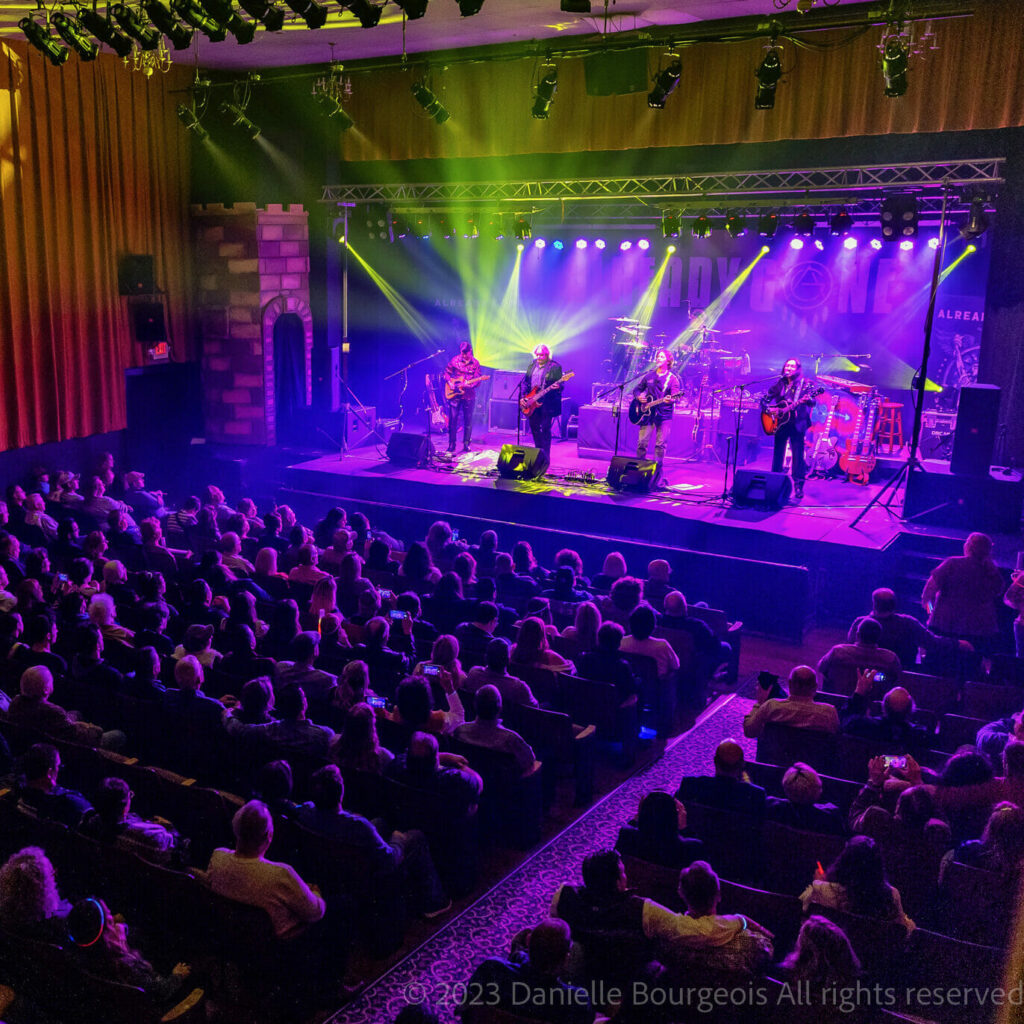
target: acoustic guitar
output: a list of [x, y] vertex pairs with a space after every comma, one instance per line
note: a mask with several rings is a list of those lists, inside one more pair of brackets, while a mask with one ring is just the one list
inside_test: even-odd
[[664, 397], [646, 402], [637, 397], [631, 401], [628, 412], [629, 421], [634, 425], [643, 426], [651, 422], [654, 409], [660, 405], [675, 402], [680, 396], [677, 392]]
[[528, 417], [538, 408], [543, 398], [552, 390], [575, 376], [575, 372], [570, 372], [565, 374], [560, 378], [543, 388], [533, 388], [520, 400], [520, 408], [523, 414]]
[[474, 388], [484, 381], [490, 379], [490, 375], [484, 375], [474, 378], [457, 378], [453, 380], [446, 379], [444, 393], [447, 401], [459, 400], [464, 397], [464, 392]]
[[819, 387], [815, 390], [796, 401], [785, 401], [774, 405], [762, 404], [761, 419], [763, 430], [769, 436], [773, 435], [790, 420], [798, 406], [811, 397], [815, 398], [825, 392], [825, 387]]

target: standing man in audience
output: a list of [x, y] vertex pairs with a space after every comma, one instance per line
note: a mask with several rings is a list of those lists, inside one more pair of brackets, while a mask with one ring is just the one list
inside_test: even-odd
[[801, 665], [794, 668], [789, 675], [789, 697], [785, 699], [769, 699], [770, 690], [764, 690], [758, 682], [756, 689], [757, 696], [756, 703], [745, 716], [743, 726], [744, 735], [750, 738], [760, 737], [766, 724], [775, 723], [831, 734], [838, 733], [840, 725], [838, 713], [834, 705], [815, 702], [814, 698], [818, 688], [816, 671], [808, 665]]
[[869, 668], [885, 676], [878, 685], [892, 685], [898, 682], [901, 671], [901, 663], [896, 654], [881, 647], [882, 625], [872, 617], [865, 617], [859, 623], [855, 643], [842, 643], [834, 645], [820, 660], [817, 667], [828, 692], [849, 693], [854, 689], [861, 670]]

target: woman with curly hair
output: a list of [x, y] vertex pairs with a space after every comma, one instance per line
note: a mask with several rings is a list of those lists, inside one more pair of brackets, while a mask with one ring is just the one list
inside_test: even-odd
[[65, 918], [72, 908], [59, 894], [53, 866], [42, 848], [31, 846], [14, 853], [0, 869], [0, 927], [11, 933], [40, 941], [61, 942], [65, 935]]

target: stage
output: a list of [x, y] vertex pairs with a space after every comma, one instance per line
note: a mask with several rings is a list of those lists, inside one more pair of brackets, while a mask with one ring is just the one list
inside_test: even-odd
[[[668, 557], [692, 599], [727, 608], [753, 630], [797, 641], [810, 623], [842, 620], [861, 609], [870, 590], [899, 571], [902, 529], [899, 520], [878, 505], [854, 528], [851, 523], [881, 485], [860, 486], [833, 480], [808, 480], [803, 500], [778, 509], [740, 508], [723, 499], [724, 465], [667, 459], [662, 489], [647, 494], [615, 492], [604, 482], [609, 459], [581, 457], [575, 441], [554, 441], [549, 474], [537, 482], [499, 479], [495, 466], [501, 445], [516, 438], [492, 433], [474, 442], [472, 452], [422, 467], [400, 466], [386, 460], [383, 448], [363, 448], [289, 465], [282, 499], [317, 512], [339, 501], [350, 512], [363, 509], [375, 525], [404, 537], [422, 535], [428, 522], [442, 515], [473, 542], [484, 528], [495, 527], [505, 547], [519, 536], [529, 540], [546, 560], [564, 545], [579, 549], [591, 574], [609, 549], [625, 553], [632, 572], [642, 576], [650, 558]], [[914, 532], [929, 550], [943, 556], [959, 547], [960, 541], [949, 532], [919, 529]], [[769, 469], [763, 456], [752, 468]], [[592, 481], [571, 478], [593, 473]]]

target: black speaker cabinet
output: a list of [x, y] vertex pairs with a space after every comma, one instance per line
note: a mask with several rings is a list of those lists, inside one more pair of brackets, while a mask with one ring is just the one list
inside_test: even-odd
[[781, 508], [788, 500], [792, 491], [792, 483], [788, 474], [746, 469], [739, 469], [735, 474], [732, 491], [734, 503], [773, 509]]
[[422, 466], [426, 464], [430, 447], [428, 438], [423, 435], [396, 431], [390, 435], [387, 446], [387, 458], [398, 465], [407, 466]]
[[987, 475], [991, 466], [998, 424], [1000, 400], [1000, 388], [993, 385], [971, 384], [962, 386], [960, 391], [957, 420], [950, 466], [954, 473], [981, 477]]
[[1015, 533], [1019, 532], [1024, 498], [1024, 482], [1019, 471], [1006, 476], [1000, 472], [977, 477], [954, 474], [944, 467], [929, 463], [927, 472], [917, 471], [910, 474], [906, 489], [904, 513], [906, 519], [916, 524], [933, 525], [995, 533]]
[[150, 254], [132, 254], [128, 253], [121, 256], [118, 262], [118, 276], [119, 294], [124, 296], [139, 295], [151, 295], [156, 293], [154, 262], [154, 256]]
[[542, 476], [549, 466], [549, 457], [540, 449], [535, 447], [506, 444], [500, 449], [497, 465], [500, 478], [518, 480], [531, 480]]
[[130, 310], [135, 340], [141, 344], [150, 345], [167, 340], [167, 335], [164, 314], [164, 305], [159, 302], [138, 302], [130, 305]]
[[656, 484], [659, 474], [658, 462], [626, 456], [617, 456], [612, 459], [608, 469], [607, 482], [614, 490], [623, 491], [649, 492]]
[[375, 407], [365, 407], [361, 409], [353, 405], [343, 405], [338, 413], [345, 419], [344, 427], [348, 447], [352, 448], [381, 442], [377, 434], [377, 419]]

